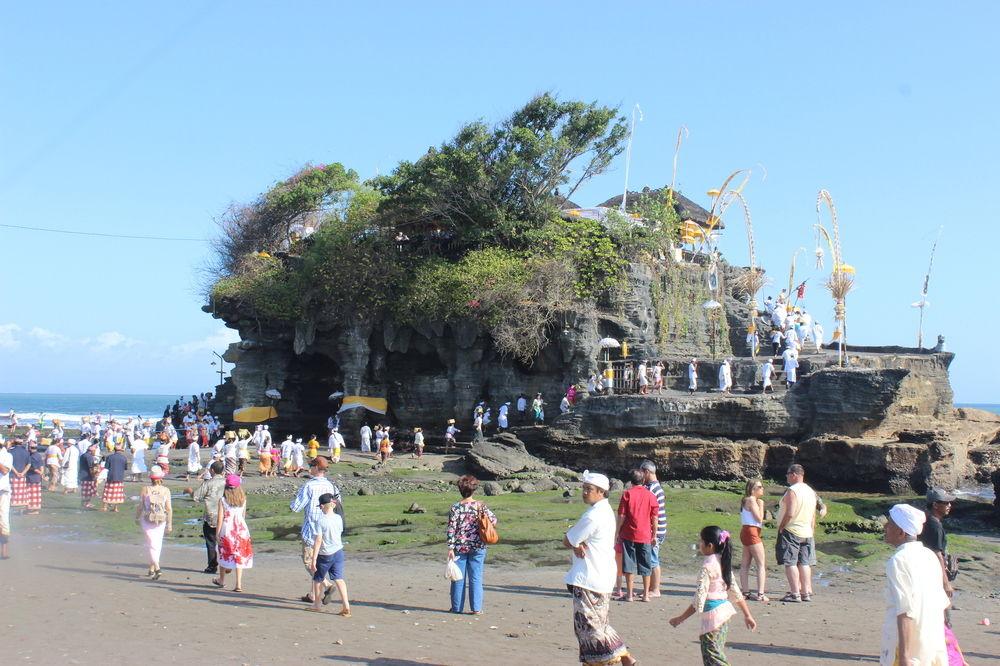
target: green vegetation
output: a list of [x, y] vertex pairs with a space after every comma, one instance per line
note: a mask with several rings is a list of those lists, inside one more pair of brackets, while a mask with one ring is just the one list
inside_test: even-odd
[[530, 363], [547, 340], [559, 312], [610, 297], [626, 288], [627, 262], [661, 257], [670, 240], [677, 238], [680, 221], [664, 190], [661, 197], [643, 196], [638, 203], [641, 219], [612, 213], [604, 223], [582, 218], [562, 219], [558, 208], [583, 182], [605, 171], [624, 146], [627, 125], [616, 109], [542, 94], [493, 127], [478, 120], [461, 128], [456, 136], [413, 162], [403, 161], [390, 174], [362, 183], [355, 172], [338, 164], [305, 167], [246, 205], [234, 205], [220, 218], [217, 270], [209, 295], [214, 303], [255, 316], [290, 322], [325, 317], [358, 316], [375, 319], [389, 315], [401, 324], [418, 324], [429, 320], [472, 321], [489, 332], [500, 352]]
[[[396, 494], [345, 497], [351, 553], [444, 558], [444, 533], [449, 507], [459, 498], [456, 492], [413, 491]], [[490, 561], [538, 566], [566, 564], [568, 556], [560, 546], [562, 535], [585, 509], [578, 496], [567, 500], [557, 491], [483, 498], [499, 517], [500, 543], [490, 548]], [[843, 565], [863, 567], [881, 564], [891, 551], [869, 517], [883, 514], [894, 502], [917, 499], [858, 493], [822, 493], [830, 511], [817, 530], [820, 569]], [[716, 524], [728, 529], [736, 537], [740, 529], [738, 507], [742, 484], [710, 483], [707, 487], [665, 488], [669, 523], [669, 531], [664, 553], [668, 567], [683, 567], [696, 560], [692, 547], [702, 526]], [[122, 513], [81, 512], [76, 496], [45, 495], [45, 524], [65, 535], [67, 529], [113, 541], [139, 541], [140, 535], [133, 521], [134, 505], [127, 502]], [[248, 501], [249, 523], [257, 551], [292, 550], [297, 542], [301, 516], [288, 510], [288, 495], [250, 495]], [[200, 507], [175, 494], [173, 539], [194, 544], [201, 542]], [[971, 537], [952, 536], [949, 543], [955, 554], [1000, 552], [999, 547]], [[774, 521], [768, 521], [764, 532], [768, 558], [773, 567]], [[769, 510], [775, 510], [782, 488], [770, 484], [765, 500]], [[393, 477], [409, 479], [420, 472], [409, 469], [393, 470]], [[342, 464], [338, 471], [365, 470], [366, 464]], [[415, 501], [427, 511], [421, 514], [403, 513]], [[140, 486], [129, 483], [125, 495], [137, 495]], [[175, 493], [179, 493], [182, 484], [170, 482]], [[15, 518], [23, 526], [33, 519]]]

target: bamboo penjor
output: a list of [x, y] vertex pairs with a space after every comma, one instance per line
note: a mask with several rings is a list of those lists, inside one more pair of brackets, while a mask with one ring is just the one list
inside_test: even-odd
[[[835, 302], [834, 314], [840, 336], [840, 344], [838, 352], [839, 365], [843, 365], [848, 362], [847, 351], [846, 324], [846, 297], [854, 287], [854, 276], [855, 270], [844, 262], [842, 256], [837, 212], [831, 195], [827, 190], [823, 189], [818, 192], [816, 203], [817, 226], [828, 240], [832, 240], [830, 247], [833, 260], [833, 267], [832, 272], [825, 285], [830, 292]], [[824, 202], [829, 211], [831, 219], [832, 234], [827, 233], [821, 223], [821, 210]]]

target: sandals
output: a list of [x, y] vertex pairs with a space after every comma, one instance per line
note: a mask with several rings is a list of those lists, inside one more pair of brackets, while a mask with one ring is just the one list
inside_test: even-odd
[[794, 594], [790, 592], [784, 595], [780, 600], [781, 602], [788, 603], [797, 603], [802, 600], [798, 594]]
[[348, 609], [343, 609], [336, 614], [338, 615], [347, 618], [352, 617], [352, 612]]
[[161, 573], [160, 569], [156, 569], [153, 574], [151, 578], [153, 580], [159, 580], [161, 576]]
[[233, 589], [234, 592], [241, 593], [243, 592], [243, 589], [241, 587], [237, 587]]
[[336, 587], [332, 585], [326, 589], [323, 594], [322, 601], [321, 599], [323, 605], [328, 605], [331, 599], [333, 590]]
[[224, 583], [217, 578], [213, 578], [211, 581], [213, 585], [220, 588], [224, 587]]
[[767, 603], [771, 600], [764, 594], [757, 592], [750, 592], [745, 594], [745, 599], [749, 601], [755, 601]]
[[801, 596], [801, 601], [804, 602], [811, 602], [811, 599], [812, 593], [803, 593]]

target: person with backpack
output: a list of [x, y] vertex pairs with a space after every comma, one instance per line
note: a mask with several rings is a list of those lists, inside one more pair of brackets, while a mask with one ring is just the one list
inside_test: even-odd
[[148, 576], [155, 580], [161, 578], [160, 557], [164, 533], [172, 533], [172, 508], [170, 490], [162, 484], [165, 473], [160, 466], [154, 464], [149, 473], [150, 485], [143, 487], [140, 496], [140, 500], [136, 510], [136, 520], [142, 529], [145, 537], [149, 562]]

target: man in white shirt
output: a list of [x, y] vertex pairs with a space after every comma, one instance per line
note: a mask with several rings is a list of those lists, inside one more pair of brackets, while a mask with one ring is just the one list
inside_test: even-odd
[[924, 512], [905, 504], [897, 504], [889, 510], [889, 519], [885, 526], [885, 541], [897, 548], [886, 564], [887, 590], [886, 594], [887, 606], [882, 636], [880, 662], [881, 666], [945, 666], [949, 663], [944, 634], [944, 611], [950, 604], [943, 585], [940, 563], [934, 553], [917, 540], [926, 519]]
[[371, 444], [373, 435], [371, 427], [366, 423], [360, 428], [360, 437], [361, 441], [360, 448], [361, 452], [367, 453], [371, 453]]
[[[295, 497], [290, 504], [290, 510], [297, 512], [305, 511], [304, 518], [300, 534], [302, 543], [302, 557], [303, 563], [312, 581], [313, 573], [311, 569], [313, 559], [313, 548], [315, 536], [316, 521], [322, 514], [319, 502], [319, 497], [327, 493], [331, 494], [336, 502], [336, 511], [343, 519], [343, 511], [340, 490], [326, 478], [326, 471], [329, 463], [324, 457], [319, 456], [310, 462], [310, 479], [300, 487]], [[314, 599], [312, 592], [312, 583], [308, 594], [302, 597], [303, 601], [312, 603]], [[334, 584], [328, 578], [324, 583], [324, 587], [328, 588]]]
[[614, 552], [616, 529], [616, 516], [608, 501], [610, 482], [605, 475], [585, 471], [582, 478], [582, 498], [588, 507], [579, 521], [564, 535], [563, 546], [573, 550], [573, 561], [565, 581], [573, 597], [574, 627], [580, 649], [579, 659], [583, 663], [615, 663], [617, 659], [626, 666], [633, 664], [637, 661], [630, 655], [622, 638], [609, 624], [608, 614], [617, 571]]
[[0, 440], [0, 559], [9, 559], [8, 544], [10, 533], [10, 505], [11, 495], [10, 472], [13, 466], [13, 456], [8, 452], [9, 442]]
[[519, 396], [516, 402], [516, 407], [518, 415], [518, 420], [519, 424], [524, 425], [527, 419], [527, 401], [526, 397], [522, 392]]

